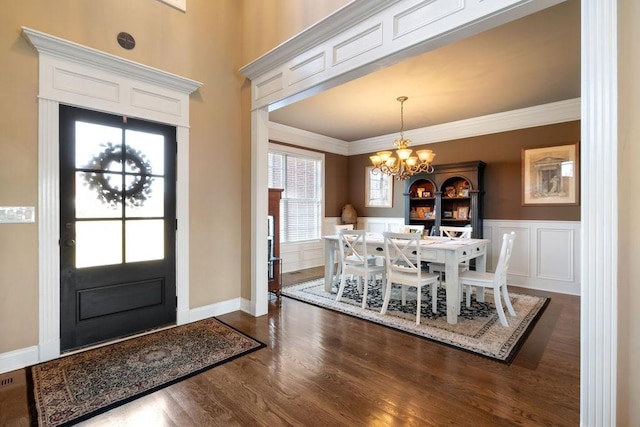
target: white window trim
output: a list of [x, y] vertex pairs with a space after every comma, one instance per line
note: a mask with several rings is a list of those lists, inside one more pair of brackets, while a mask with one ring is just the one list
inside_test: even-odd
[[[323, 225], [323, 220], [325, 216], [325, 154], [321, 152], [307, 150], [270, 142], [268, 145], [268, 153], [277, 153], [294, 155], [320, 161], [320, 176], [322, 190], [321, 195], [321, 206], [319, 222], [320, 221], [319, 227], [322, 235]], [[285, 246], [294, 245], [304, 243], [320, 241], [322, 239], [311, 239], [311, 240], [292, 242], [282, 242], [280, 247]]]

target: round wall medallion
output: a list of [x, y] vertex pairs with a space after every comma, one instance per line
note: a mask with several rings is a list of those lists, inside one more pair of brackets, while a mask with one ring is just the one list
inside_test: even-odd
[[134, 48], [135, 46], [135, 41], [134, 37], [130, 34], [125, 32], [120, 32], [117, 37], [118, 44], [125, 49], [130, 50]]

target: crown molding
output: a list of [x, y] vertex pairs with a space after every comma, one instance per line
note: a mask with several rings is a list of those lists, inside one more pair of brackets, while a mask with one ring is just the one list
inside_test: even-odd
[[270, 141], [292, 144], [297, 146], [345, 156], [349, 156], [349, 149], [348, 142], [307, 131], [269, 121], [268, 125]]
[[183, 93], [190, 94], [201, 87], [203, 83], [135, 62], [47, 34], [22, 26], [23, 33], [40, 54], [45, 54], [57, 58], [82, 64], [90, 64], [94, 68], [129, 78], [138, 80]]
[[[581, 107], [580, 98], [567, 100], [500, 113], [493, 114], [406, 131], [405, 136], [413, 141], [414, 146], [471, 137], [509, 131], [572, 121], [580, 120], [581, 114]], [[396, 133], [350, 142], [348, 155], [355, 155], [369, 153], [382, 150], [388, 150], [393, 140], [397, 137]]]
[[[405, 136], [412, 140], [415, 145], [420, 145], [522, 129], [580, 120], [581, 116], [581, 98], [573, 99], [468, 119], [406, 131]], [[345, 156], [364, 154], [389, 149], [397, 134], [390, 134], [349, 142], [269, 121], [269, 139], [302, 147]]]

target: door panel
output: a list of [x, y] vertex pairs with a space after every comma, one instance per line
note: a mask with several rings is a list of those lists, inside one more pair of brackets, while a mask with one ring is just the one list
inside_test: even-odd
[[175, 323], [176, 316], [175, 265], [175, 216], [176, 136], [174, 127], [60, 105], [60, 169], [61, 227], [60, 244], [61, 276], [61, 350], [65, 351]]

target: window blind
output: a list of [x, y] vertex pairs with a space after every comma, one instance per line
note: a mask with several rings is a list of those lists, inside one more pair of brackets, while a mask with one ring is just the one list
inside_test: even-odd
[[291, 152], [269, 149], [268, 184], [270, 188], [280, 188], [284, 189], [280, 203], [280, 241], [284, 243], [299, 242], [319, 239], [321, 236], [323, 192], [322, 184], [322, 158], [312, 155], [317, 153], [310, 152], [307, 156], [303, 150]]

